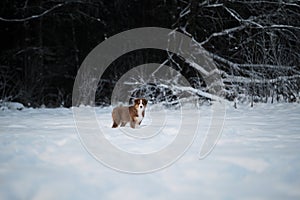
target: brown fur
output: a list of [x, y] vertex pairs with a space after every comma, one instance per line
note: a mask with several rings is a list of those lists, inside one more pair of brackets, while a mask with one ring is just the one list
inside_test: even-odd
[[[135, 129], [137, 124], [140, 125], [144, 116], [145, 112], [145, 109], [147, 104], [147, 100], [146, 99], [136, 99], [134, 100], [134, 104], [133, 106], [125, 107], [120, 106], [113, 109], [112, 114], [113, 123], [112, 128], [117, 128], [120, 124], [122, 128], [124, 126], [129, 122], [130, 122], [130, 127]], [[142, 112], [142, 117], [139, 118], [138, 113], [139, 106], [140, 100], [142, 100], [142, 103], [144, 107], [144, 109]]]

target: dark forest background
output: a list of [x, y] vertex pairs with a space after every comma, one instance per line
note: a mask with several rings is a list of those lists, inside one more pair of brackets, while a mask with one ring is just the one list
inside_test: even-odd
[[[284, 0], [274, 1], [263, 1], [251, 0], [247, 1], [189, 0], [100, 0], [0, 0], [0, 97], [1, 101], [16, 101], [22, 103], [26, 106], [37, 107], [44, 105], [48, 107], [71, 106], [73, 84], [78, 70], [83, 60], [92, 49], [107, 38], [123, 31], [141, 27], [162, 27], [177, 30], [192, 37], [207, 50], [216, 63], [222, 76], [225, 87], [225, 96], [228, 100], [270, 102], [294, 102], [300, 99], [300, 2]], [[179, 70], [189, 81], [194, 88], [205, 90], [205, 85], [199, 74], [183, 60], [175, 55], [170, 56], [167, 52], [150, 49], [131, 52], [113, 62], [100, 81], [96, 100], [98, 105], [108, 105], [113, 87], [121, 75], [133, 67], [145, 63], [153, 62], [162, 63], [167, 60], [168, 64]]]

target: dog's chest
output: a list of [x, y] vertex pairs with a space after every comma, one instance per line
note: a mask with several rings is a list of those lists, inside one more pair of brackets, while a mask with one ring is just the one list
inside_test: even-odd
[[138, 123], [142, 121], [143, 119], [142, 111], [139, 110], [137, 114], [139, 115], [135, 117], [136, 122], [138, 122]]

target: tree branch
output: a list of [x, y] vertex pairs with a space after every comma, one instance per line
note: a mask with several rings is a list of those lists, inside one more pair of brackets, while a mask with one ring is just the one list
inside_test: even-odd
[[69, 3], [70, 2], [64, 2], [66, 3], [61, 3], [56, 5], [49, 9], [39, 14], [30, 16], [25, 18], [15, 19], [9, 19], [1, 17], [0, 16], [0, 21], [11, 22], [22, 22], [35, 19], [39, 18], [51, 12], [56, 9], [57, 9]]
[[223, 6], [228, 13], [234, 18], [241, 23], [248, 24], [252, 24], [259, 27], [262, 27], [262, 25], [258, 24], [259, 23], [253, 21], [253, 20], [244, 19], [235, 11], [225, 6]]
[[227, 75], [227, 77], [223, 79], [223, 82], [236, 83], [248, 83], [246, 84], [253, 83], [258, 83], [256, 84], [263, 83], [275, 83], [279, 82], [283, 80], [286, 81], [291, 80], [300, 79], [300, 75], [298, 74], [294, 75], [288, 76], [280, 76], [275, 78], [267, 79], [260, 79], [250, 78], [239, 76]]
[[230, 34], [231, 33], [242, 30], [247, 27], [244, 25], [240, 25], [240, 26], [227, 29], [226, 29], [222, 31], [213, 33], [205, 40], [198, 44], [202, 45], [201, 46], [208, 42], [208, 41], [214, 37], [216, 37]]
[[279, 65], [261, 64], [253, 64], [249, 63], [245, 64], [235, 63], [220, 56], [216, 54], [209, 52], [209, 54], [213, 59], [221, 62], [228, 65], [229, 66], [235, 68], [268, 68], [279, 69], [283, 69], [287, 70], [288, 69], [293, 69], [297, 67], [295, 66], [291, 66]]
[[91, 16], [81, 11], [77, 10], [78, 13], [86, 17], [96, 21], [100, 22], [104, 25], [106, 25], [106, 23], [102, 20], [99, 18]]

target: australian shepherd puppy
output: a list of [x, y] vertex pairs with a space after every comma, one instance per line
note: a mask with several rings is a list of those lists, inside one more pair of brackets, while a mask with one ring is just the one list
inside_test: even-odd
[[147, 105], [147, 100], [143, 98], [139, 98], [134, 100], [134, 105], [127, 107], [122, 107], [122, 106], [114, 108], [112, 112], [112, 116], [113, 122], [112, 128], [115, 128], [119, 126], [119, 125], [124, 126], [129, 122], [130, 122], [130, 126], [131, 128], [135, 128], [139, 125], [140, 125], [144, 117], [145, 111], [145, 109]]

